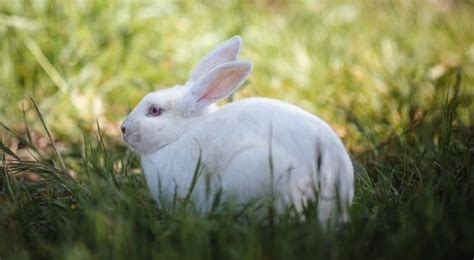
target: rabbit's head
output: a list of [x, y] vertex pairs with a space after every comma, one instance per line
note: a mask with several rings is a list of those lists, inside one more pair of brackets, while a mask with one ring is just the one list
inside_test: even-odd
[[153, 152], [175, 141], [192, 128], [207, 115], [217, 109], [215, 102], [228, 96], [240, 86], [249, 74], [252, 68], [252, 63], [245, 61], [237, 61], [242, 41], [239, 36], [234, 36], [218, 46], [207, 55], [196, 67], [191, 74], [189, 80], [183, 85], [179, 85], [147, 94], [127, 117], [121, 126], [124, 139], [134, 151], [140, 154], [145, 154]]

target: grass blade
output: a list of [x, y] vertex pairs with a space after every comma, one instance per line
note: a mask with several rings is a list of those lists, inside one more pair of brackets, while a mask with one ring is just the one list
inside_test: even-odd
[[57, 148], [49, 130], [42, 115], [36, 102], [33, 97], [30, 97], [30, 98], [33, 103], [35, 109], [40, 119], [42, 125], [44, 129], [45, 130], [49, 140], [57, 157], [60, 162], [61, 166], [63, 170], [66, 170], [66, 167], [62, 157], [61, 156]]
[[22, 114], [25, 127], [26, 134], [28, 141], [28, 142], [31, 146], [32, 142], [31, 133], [29, 127], [26, 116], [26, 114], [24, 106], [24, 102], [22, 102]]
[[13, 191], [11, 184], [10, 179], [8, 168], [4, 154], [3, 156], [2, 154], [2, 160], [4, 177], [6, 186], [6, 189], [9, 196], [8, 197], [12, 200], [15, 205], [16, 203], [16, 198]]
[[185, 206], [189, 201], [190, 203], [191, 196], [196, 184], [199, 177], [201, 173], [201, 163], [202, 157], [201, 159], [202, 154], [200, 146], [199, 147], [199, 154], [196, 166], [194, 171], [193, 176], [191, 183], [191, 184], [188, 190], [184, 201], [185, 202]]
[[53, 82], [63, 94], [67, 94], [68, 86], [66, 82], [56, 69], [44, 54], [40, 48], [32, 38], [26, 34], [20, 32], [20, 37], [21, 39], [33, 56]]
[[1, 141], [0, 142], [0, 150], [1, 150], [5, 153], [11, 156], [17, 160], [20, 160], [20, 158], [12, 151]]

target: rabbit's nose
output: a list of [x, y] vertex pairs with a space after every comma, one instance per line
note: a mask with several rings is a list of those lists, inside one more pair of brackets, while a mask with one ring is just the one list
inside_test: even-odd
[[123, 126], [121, 126], [121, 130], [122, 134], [125, 134], [126, 130], [127, 129]]

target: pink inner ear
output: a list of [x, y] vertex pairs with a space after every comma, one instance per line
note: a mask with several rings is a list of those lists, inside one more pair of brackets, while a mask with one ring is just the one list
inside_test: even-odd
[[[231, 81], [233, 73], [232, 69], [231, 71], [222, 74], [208, 86], [206, 90], [203, 94], [198, 100], [199, 101], [203, 100], [204, 99], [211, 100], [218, 99], [222, 98], [228, 94], [230, 94], [230, 91], [227, 91], [226, 85], [228, 85], [229, 81]], [[233, 86], [229, 86], [227, 87], [231, 87]]]

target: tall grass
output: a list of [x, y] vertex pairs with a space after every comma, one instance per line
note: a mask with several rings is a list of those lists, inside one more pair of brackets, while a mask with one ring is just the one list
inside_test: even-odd
[[[226, 259], [283, 258], [451, 258], [461, 259], [474, 257], [474, 178], [473, 159], [474, 31], [472, 27], [473, 4], [469, 1], [260, 1], [190, 2], [160, 1], [37, 1], [0, 1], [0, 162], [0, 259], [33, 258], [205, 258]], [[136, 158], [118, 140], [118, 123], [143, 94], [155, 89], [185, 81], [192, 66], [214, 45], [234, 34], [241, 34], [245, 42], [242, 57], [253, 61], [256, 66], [248, 83], [237, 94], [236, 99], [256, 95], [273, 97], [294, 103], [316, 113], [331, 123], [349, 148], [356, 168], [356, 195], [349, 224], [326, 232], [318, 226], [314, 204], [304, 211], [306, 222], [290, 214], [279, 216], [271, 224], [258, 218], [251, 209], [238, 212], [231, 208], [201, 216], [187, 207], [175, 207], [171, 210], [159, 210], [149, 193]]]
[[[251, 210], [239, 213], [230, 208], [207, 215], [201, 215], [185, 207], [178, 207], [165, 211], [158, 209], [147, 190], [143, 177], [129, 169], [138, 167], [136, 160], [123, 147], [110, 149], [107, 138], [99, 130], [96, 137], [84, 136], [81, 154], [66, 157], [67, 167], [63, 168], [58, 157], [52, 153], [50, 157], [24, 161], [2, 142], [3, 160], [1, 171], [2, 199], [0, 221], [1, 254], [9, 259], [13, 257], [108, 258], [135, 258], [150, 257], [173, 258], [288, 258], [292, 257], [319, 258], [396, 258], [403, 257], [414, 258], [427, 257], [444, 258], [449, 256], [468, 257], [473, 253], [474, 229], [472, 208], [474, 201], [471, 129], [456, 124], [459, 107], [464, 101], [459, 77], [451, 86], [443, 88], [443, 93], [450, 93], [445, 103], [435, 109], [443, 112], [424, 111], [414, 124], [407, 127], [403, 134], [389, 137], [375, 149], [357, 154], [356, 200], [351, 210], [351, 223], [335, 230], [325, 231], [318, 226], [314, 204], [304, 212], [306, 222], [291, 215], [276, 216], [277, 220], [271, 224], [256, 217]], [[33, 153], [39, 153], [31, 143], [25, 143]]]

